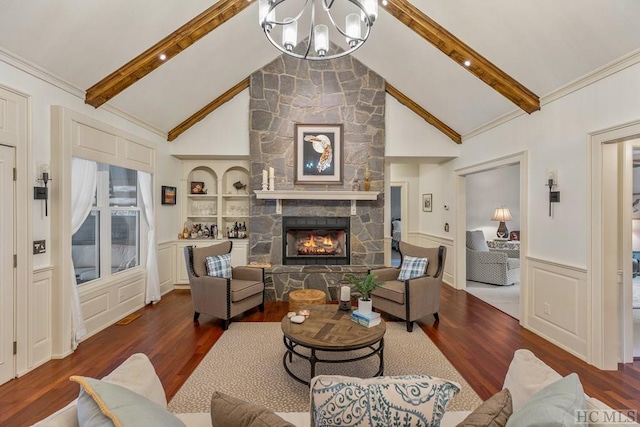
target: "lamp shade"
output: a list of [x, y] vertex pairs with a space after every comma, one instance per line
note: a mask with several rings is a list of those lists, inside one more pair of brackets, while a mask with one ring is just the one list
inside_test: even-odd
[[501, 222], [513, 220], [510, 212], [509, 209], [503, 206], [503, 207], [496, 208], [493, 215], [491, 219], [493, 221], [497, 221]]

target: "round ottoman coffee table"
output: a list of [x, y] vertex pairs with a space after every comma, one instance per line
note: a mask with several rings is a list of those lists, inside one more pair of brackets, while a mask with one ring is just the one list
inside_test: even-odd
[[[378, 326], [367, 328], [350, 320], [351, 310], [347, 311], [339, 310], [338, 305], [331, 304], [309, 307], [309, 317], [301, 324], [291, 322], [289, 318], [285, 316], [281, 323], [284, 344], [286, 349], [283, 359], [284, 368], [291, 377], [304, 384], [309, 385], [310, 380], [315, 376], [315, 367], [317, 363], [338, 363], [353, 362], [369, 358], [377, 355], [379, 359], [378, 371], [371, 376], [382, 376], [384, 372], [384, 359], [383, 354], [386, 325], [383, 319]], [[310, 362], [310, 376], [309, 380], [301, 378], [290, 370], [289, 364], [293, 361], [294, 355]], [[344, 357], [333, 357], [329, 359], [322, 358], [317, 352], [325, 352], [344, 353], [364, 349], [369, 349], [364, 352], [358, 352], [358, 356], [344, 354]], [[306, 349], [304, 352], [300, 352], [298, 347]]]
[[305, 307], [313, 305], [322, 305], [326, 304], [326, 295], [324, 291], [313, 289], [299, 289], [289, 293], [289, 311], [296, 311]]

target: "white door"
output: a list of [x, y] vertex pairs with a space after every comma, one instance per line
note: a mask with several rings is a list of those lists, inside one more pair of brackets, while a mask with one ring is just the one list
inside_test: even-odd
[[15, 156], [14, 149], [0, 144], [0, 198], [1, 202], [0, 207], [0, 385], [15, 377], [15, 367], [13, 347], [14, 337], [14, 288], [15, 284], [14, 253], [14, 223], [15, 187], [14, 178]]

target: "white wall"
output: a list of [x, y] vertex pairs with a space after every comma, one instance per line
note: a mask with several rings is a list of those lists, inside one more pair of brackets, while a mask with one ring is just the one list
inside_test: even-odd
[[390, 157], [409, 157], [450, 158], [458, 156], [460, 151], [460, 146], [400, 103], [387, 93], [385, 106], [386, 134], [385, 156]]
[[[590, 231], [588, 227], [590, 188], [588, 157], [588, 137], [591, 133], [640, 119], [640, 64], [635, 64], [542, 106], [541, 111], [528, 115], [521, 115], [464, 141], [459, 157], [437, 168], [427, 167], [421, 169], [421, 183], [431, 182], [438, 186], [437, 193], [454, 196], [455, 171], [522, 152], [527, 153], [528, 165], [527, 229], [520, 229], [528, 237], [524, 251], [526, 255], [522, 267], [524, 317], [520, 320], [524, 326], [590, 363], [601, 351], [618, 352], [615, 348], [603, 349], [591, 338], [598, 335], [598, 319], [591, 318], [588, 301], [601, 299], [601, 295], [591, 295], [592, 288], [588, 280]], [[553, 216], [548, 213], [548, 188], [546, 184], [546, 170], [557, 170], [561, 202], [553, 204]], [[421, 233], [438, 232], [438, 221], [420, 221]], [[554, 278], [553, 286], [549, 286], [550, 277]], [[440, 203], [434, 197], [434, 208]], [[547, 303], [551, 310], [544, 310]]]
[[[37, 162], [50, 163], [51, 153], [51, 105], [61, 105], [136, 135], [149, 141], [157, 144], [157, 157], [158, 171], [169, 181], [179, 182], [179, 163], [168, 156], [169, 144], [162, 138], [156, 134], [135, 124], [102, 109], [96, 109], [84, 103], [84, 99], [61, 89], [41, 79], [26, 73], [0, 60], [0, 85], [25, 94], [30, 97], [31, 107], [31, 121], [30, 126], [32, 149], [32, 167], [34, 178], [33, 185], [40, 185], [34, 180]], [[34, 200], [32, 207], [33, 211], [32, 236], [34, 240], [44, 239], [50, 244], [50, 217], [45, 216], [43, 202]], [[162, 241], [175, 233], [168, 233], [172, 228], [176, 228], [179, 223], [179, 213], [159, 208], [157, 218], [158, 242]], [[50, 265], [51, 258], [48, 252], [33, 257], [33, 268], [36, 270]], [[155, 196], [159, 197], [160, 189], [157, 179]]]
[[487, 240], [495, 238], [499, 222], [490, 221], [496, 207], [504, 206], [508, 208], [514, 220], [505, 222], [509, 231], [520, 230], [520, 181], [519, 177], [520, 171], [519, 165], [511, 165], [491, 170], [468, 175], [466, 179], [467, 209], [466, 221], [468, 230], [482, 230]]
[[249, 88], [218, 108], [214, 112], [179, 136], [171, 145], [170, 154], [183, 155], [243, 156], [249, 156]]
[[[445, 192], [452, 189], [453, 170], [523, 151], [528, 151], [530, 164], [529, 171], [529, 255], [543, 259], [574, 266], [587, 267], [588, 232], [587, 228], [588, 190], [587, 161], [587, 133], [635, 120], [640, 119], [640, 64], [637, 64], [544, 106], [541, 111], [528, 115], [523, 115], [463, 142], [460, 157], [443, 166], [447, 179], [440, 184]], [[557, 169], [561, 202], [553, 205], [553, 217], [548, 216], [548, 189], [545, 185], [547, 169]]]

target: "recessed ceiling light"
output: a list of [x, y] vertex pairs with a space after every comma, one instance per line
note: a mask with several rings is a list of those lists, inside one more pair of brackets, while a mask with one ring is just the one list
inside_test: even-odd
[[167, 56], [166, 58], [166, 54], [162, 53], [164, 54], [160, 54], [159, 59], [163, 61], [166, 60]]
[[388, 5], [388, 1], [386, 0], [382, 0], [382, 4], [383, 6], [387, 6]]
[[469, 60], [465, 60], [464, 63], [465, 66], [468, 67], [471, 65], [471, 61]]

